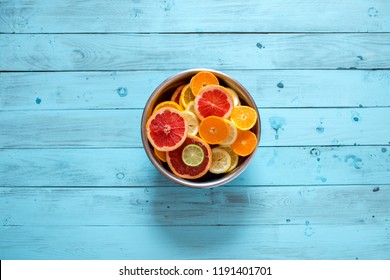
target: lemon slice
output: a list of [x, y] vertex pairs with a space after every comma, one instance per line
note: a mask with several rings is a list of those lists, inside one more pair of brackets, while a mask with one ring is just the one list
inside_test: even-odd
[[224, 173], [228, 171], [231, 165], [231, 157], [228, 152], [221, 148], [216, 147], [212, 149], [212, 162], [209, 171], [212, 173], [217, 174]]
[[223, 149], [228, 152], [231, 157], [231, 163], [230, 168], [226, 171], [228, 172], [232, 171], [238, 164], [239, 160], [239, 156], [235, 153], [231, 147], [232, 146], [219, 146], [219, 148]]
[[199, 128], [199, 121], [195, 114], [189, 111], [185, 111], [181, 112], [187, 123], [188, 131], [187, 133], [193, 136], [196, 136], [198, 132]]
[[230, 93], [233, 100], [234, 107], [236, 106], [240, 106], [241, 104], [240, 100], [237, 93], [233, 89], [229, 88], [226, 88], [229, 92]]
[[238, 132], [236, 126], [230, 121], [226, 119], [223, 120], [228, 124], [228, 135], [226, 139], [221, 143], [219, 144], [224, 145], [231, 145], [236, 141], [238, 134]]
[[191, 90], [191, 88], [189, 84], [187, 84], [182, 90], [181, 92], [179, 102], [181, 107], [186, 108], [189, 103], [195, 99], [195, 97]]
[[194, 107], [195, 102], [194, 101], [190, 101], [185, 108], [185, 111], [189, 111], [195, 113], [195, 105]]
[[204, 152], [202, 148], [198, 145], [194, 144], [189, 144], [183, 149], [182, 154], [182, 159], [185, 164], [193, 167], [198, 166], [203, 162], [204, 158]]

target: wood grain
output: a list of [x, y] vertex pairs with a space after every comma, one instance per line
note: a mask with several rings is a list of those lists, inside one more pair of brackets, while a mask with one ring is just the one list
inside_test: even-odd
[[269, 187], [221, 187], [213, 189], [194, 189], [183, 187], [131, 188], [18, 188], [0, 188], [0, 220], [7, 226], [26, 226], [30, 227], [43, 226], [146, 226], [181, 226], [238, 225], [242, 226], [255, 225], [306, 225], [357, 225], [363, 228], [367, 225], [389, 225], [390, 209], [387, 203], [390, 198], [390, 185], [310, 186], [301, 186], [287, 187], [274, 185]]
[[0, 258], [5, 259], [114, 259], [132, 260], [155, 259], [296, 259], [317, 259], [321, 260], [332, 259], [347, 259], [351, 260], [360, 259], [389, 259], [389, 229], [381, 224], [372, 224], [360, 226], [350, 225], [304, 225], [226, 226], [94, 226], [28, 227], [0, 227]]
[[194, 2], [169, 0], [165, 1], [154, 1], [152, 6], [148, 1], [129, 1], [113, 0], [108, 4], [103, 0], [74, 1], [68, 0], [52, 0], [49, 6], [45, 0], [15, 1], [2, 1], [0, 8], [0, 32], [50, 33], [101, 32], [390, 32], [390, 21], [388, 16], [390, 8], [386, 0], [362, 0], [358, 1], [348, 0], [341, 1], [331, 0], [326, 1], [316, 0], [296, 0], [292, 1], [274, 0], [261, 1], [251, 0], [240, 2], [231, 0], [219, 1], [198, 1]]
[[[0, 150], [0, 186], [18, 187], [29, 186], [58, 186], [69, 187], [88, 186], [92, 187], [111, 186], [123, 186], [146, 187], [170, 186], [174, 184], [160, 174], [150, 162], [142, 148], [116, 149], [8, 149]], [[362, 146], [320, 147], [260, 147], [248, 168], [237, 178], [227, 185], [232, 186], [261, 186], [284, 185], [327, 185], [334, 184], [338, 185], [349, 184], [388, 184], [390, 180], [390, 148], [386, 146]]]
[[390, 34], [379, 34], [371, 33], [369, 34], [44, 34], [30, 35], [24, 34], [0, 35], [0, 46], [4, 55], [0, 56], [0, 71], [54, 71], [109, 70], [179, 70], [191, 68], [238, 69], [390, 69]]
[[[0, 148], [54, 148], [87, 147], [101, 148], [112, 147], [142, 147], [141, 138], [141, 124], [142, 110], [138, 109], [130, 110], [77, 110], [45, 111], [8, 111], [0, 112]], [[390, 140], [390, 130], [387, 129], [390, 122], [390, 108], [354, 108], [332, 109], [279, 109], [265, 108], [260, 110], [261, 124], [262, 128], [260, 146], [293, 146], [316, 145], [388, 145]]]
[[[118, 72], [36, 72], [0, 73], [0, 110], [31, 110], [76, 109], [117, 109], [132, 108], [143, 109], [149, 96], [158, 85], [167, 78], [177, 73], [175, 71], [123, 71]], [[389, 89], [390, 83], [390, 71], [380, 71], [304, 70], [291, 71], [287, 70], [248, 70], [232, 71], [226, 71], [226, 73], [240, 82], [251, 94], [259, 108], [269, 108], [282, 107], [291, 108], [314, 107], [381, 107], [390, 106]]]

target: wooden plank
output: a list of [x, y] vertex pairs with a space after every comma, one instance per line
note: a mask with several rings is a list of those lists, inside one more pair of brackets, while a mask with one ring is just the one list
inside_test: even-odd
[[219, 1], [155, 1], [153, 6], [147, 1], [132, 1], [112, 0], [108, 6], [105, 0], [74, 1], [68, 0], [63, 1], [55, 0], [48, 2], [44, 0], [26, 1], [9, 1], [2, 1], [0, 12], [1, 19], [0, 32], [56, 33], [65, 32], [319, 32], [390, 32], [390, 20], [386, 15], [390, 14], [390, 8], [386, 0], [362, 0], [358, 1], [348, 0], [341, 1], [331, 0], [326, 1], [316, 0], [296, 0], [292, 1], [274, 0], [262, 1], [250, 0], [243, 2], [239, 2], [231, 0]]
[[355, 225], [318, 225], [309, 223], [298, 225], [225, 226], [122, 226], [68, 226], [50, 227], [42, 226], [34, 227], [24, 226], [19, 227], [5, 226], [0, 227], [0, 259], [141, 259], [315, 259], [389, 259], [389, 227], [375, 224]]
[[[135, 108], [142, 109], [146, 103], [147, 99], [156, 87], [167, 78], [176, 73], [175, 71], [131, 71], [129, 72], [34, 72], [0, 73], [0, 110], [42, 110], [65, 109], [100, 109]], [[250, 71], [246, 70], [232, 71], [225, 72], [244, 85], [251, 94], [260, 108], [284, 107], [362, 107], [390, 106], [389, 90], [390, 84], [390, 71], [376, 71], [300, 70], [293, 71], [283, 70], [274, 70], [270, 71], [260, 70]]]
[[[137, 109], [133, 110], [72, 110], [50, 111], [8, 111], [0, 112], [0, 148], [48, 148], [89, 147], [97, 148], [118, 147], [142, 147], [140, 128], [141, 124], [142, 110]], [[276, 109], [269, 108], [260, 110], [261, 123], [262, 127], [260, 145], [267, 146], [335, 145], [388, 145], [390, 140], [390, 131], [388, 127], [390, 120], [390, 108], [303, 109]]]
[[42, 34], [32, 35], [22, 34], [0, 35], [0, 46], [4, 55], [0, 56], [0, 70], [9, 71], [108, 70], [178, 70], [203, 67], [223, 70], [228, 69], [372, 69], [390, 68], [390, 34], [370, 34]]
[[[140, 187], [163, 186], [172, 186], [173, 184], [160, 174], [150, 162], [142, 148], [118, 149], [6, 149], [0, 151], [0, 185], [13, 187], [34, 186], [96, 186], [133, 186]], [[339, 147], [260, 147], [248, 168], [237, 178], [228, 184], [232, 186], [304, 185], [361, 184], [388, 184], [390, 180], [390, 148], [386, 146], [343, 146]]]
[[221, 187], [213, 189], [192, 189], [183, 187], [155, 188], [41, 188], [0, 188], [0, 220], [7, 226], [132, 226], [143, 225], [156, 226], [160, 225], [179, 226], [236, 225], [302, 225], [308, 223], [316, 225], [384, 225], [390, 221], [390, 185], [362, 185], [340, 186], [332, 186], [261, 187]]

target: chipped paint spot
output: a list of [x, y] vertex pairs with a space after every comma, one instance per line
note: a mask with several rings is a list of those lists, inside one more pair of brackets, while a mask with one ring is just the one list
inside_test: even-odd
[[373, 190], [373, 192], [378, 192], [380, 189], [380, 187], [375, 187]]
[[359, 55], [359, 56], [356, 57], [359, 58], [361, 60], [363, 60], [363, 57]]
[[125, 87], [120, 87], [116, 89], [117, 94], [121, 97], [123, 97], [127, 96], [128, 92], [127, 88]]
[[323, 126], [319, 126], [316, 128], [316, 132], [320, 134], [322, 134], [324, 131], [324, 127]]
[[354, 111], [352, 111], [351, 114], [351, 119], [355, 122], [359, 122], [360, 120], [360, 116], [358, 112]]
[[262, 44], [258, 42], [256, 45], [258, 49], [259, 48], [260, 49], [265, 48]]
[[320, 181], [324, 183], [327, 181], [327, 178], [322, 176], [317, 176], [315, 179], [318, 181]]
[[363, 164], [363, 163], [362, 159], [354, 155], [347, 155], [344, 160], [344, 162], [349, 163], [349, 165], [354, 167], [356, 169], [361, 169]]
[[320, 154], [320, 150], [316, 149], [317, 148], [313, 148], [310, 150], [310, 154], [314, 157], [318, 157]]
[[386, 153], [387, 151], [388, 150], [384, 147], [382, 148], [381, 149], [382, 153]]
[[42, 100], [40, 98], [36, 98], [35, 102], [37, 102], [35, 103], [39, 105], [40, 104]]
[[282, 81], [280, 81], [277, 85], [278, 88], [284, 88], [284, 85]]
[[123, 172], [119, 172], [116, 174], [116, 178], [122, 180], [120, 179], [124, 179], [125, 175]]
[[379, 12], [378, 11], [375, 7], [370, 7], [367, 12], [369, 17], [377, 17]]
[[269, 122], [273, 130], [274, 128], [275, 132], [275, 139], [278, 140], [279, 138], [279, 130], [282, 129], [283, 131], [283, 124], [284, 126], [286, 122], [285, 118], [278, 116], [274, 116], [269, 118]]

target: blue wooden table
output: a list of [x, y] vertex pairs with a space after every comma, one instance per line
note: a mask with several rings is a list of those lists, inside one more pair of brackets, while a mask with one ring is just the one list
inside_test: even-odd
[[[111, 0], [28, 0], [22, 1], [0, 0], [0, 259], [390, 259], [390, 2], [385, 0], [267, 0], [181, 1]], [[258, 151], [249, 168], [239, 177], [225, 186], [212, 189], [191, 189], [173, 184], [156, 171], [143, 150], [140, 135], [141, 113], [149, 95], [164, 79], [182, 70], [200, 67], [223, 71], [240, 81], [254, 97], [261, 115], [262, 135]]]

